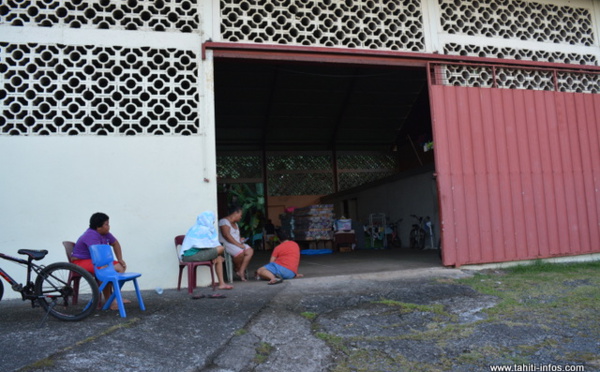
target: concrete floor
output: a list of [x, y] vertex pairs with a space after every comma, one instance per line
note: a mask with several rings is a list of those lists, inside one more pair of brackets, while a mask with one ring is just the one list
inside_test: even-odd
[[[397, 249], [375, 250], [356, 250], [351, 252], [320, 255], [301, 255], [299, 271], [307, 277], [316, 277], [371, 273], [402, 270], [436, 268], [443, 268], [437, 250], [411, 250], [407, 248], [399, 248]], [[252, 260], [249, 267], [249, 275], [253, 274], [256, 269], [269, 261], [271, 251], [255, 251], [255, 255]]]

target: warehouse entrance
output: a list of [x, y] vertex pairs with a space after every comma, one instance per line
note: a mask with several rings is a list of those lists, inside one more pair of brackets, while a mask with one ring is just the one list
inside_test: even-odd
[[[222, 201], [232, 199], [223, 195], [234, 184], [243, 184], [246, 191], [263, 190], [264, 195], [263, 216], [285, 230], [286, 214], [308, 206], [324, 205], [331, 210], [333, 219], [350, 219], [356, 236], [355, 247], [362, 249], [391, 248], [391, 234], [400, 235], [393, 247], [399, 249], [408, 247], [410, 229], [413, 222], [419, 222], [410, 215], [432, 218], [437, 233], [437, 194], [435, 188], [431, 124], [426, 70], [423, 63], [394, 66], [351, 63], [320, 63], [313, 61], [266, 60], [249, 58], [214, 58], [217, 164]], [[299, 240], [313, 240], [311, 248], [334, 248], [334, 235], [329, 239], [314, 230], [331, 228], [332, 223], [326, 224], [322, 219], [315, 225], [306, 226]], [[428, 240], [427, 249], [436, 248], [439, 238]], [[247, 236], [254, 236], [262, 231], [260, 224], [258, 229], [246, 232]], [[373, 222], [372, 215], [384, 216], [384, 222]], [[243, 199], [263, 200], [255, 195], [241, 195]], [[324, 209], [315, 207], [313, 213], [327, 213]], [[392, 188], [384, 193], [377, 191], [382, 187]]]

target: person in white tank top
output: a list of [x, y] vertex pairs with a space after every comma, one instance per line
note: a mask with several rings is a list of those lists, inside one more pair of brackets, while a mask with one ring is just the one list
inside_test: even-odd
[[236, 205], [231, 205], [228, 209], [228, 215], [220, 220], [219, 221], [219, 239], [227, 252], [232, 256], [236, 275], [239, 276], [242, 281], [248, 281], [244, 274], [253, 255], [254, 251], [249, 245], [244, 243], [245, 239], [240, 236], [240, 231], [238, 223], [241, 219], [243, 213], [242, 208]]

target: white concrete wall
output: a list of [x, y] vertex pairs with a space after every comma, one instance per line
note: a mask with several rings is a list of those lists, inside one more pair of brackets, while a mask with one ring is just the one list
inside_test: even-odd
[[[112, 232], [122, 244], [129, 271], [142, 273], [139, 283], [143, 289], [176, 287], [178, 268], [173, 241], [175, 235], [184, 234], [194, 222], [197, 214], [206, 209], [216, 210], [216, 176], [214, 152], [214, 139], [208, 140], [203, 136], [175, 137], [171, 136], [133, 137], [53, 136], [0, 137], [0, 252], [16, 256], [18, 248], [46, 249], [50, 252], [43, 264], [66, 260], [62, 240], [77, 240], [87, 227], [92, 213], [99, 211], [109, 214]], [[18, 281], [25, 281], [25, 271], [15, 264], [1, 260], [0, 266]], [[5, 285], [5, 299], [20, 296]], [[208, 284], [208, 274], [198, 282]], [[187, 287], [185, 273], [183, 285]]]
[[[388, 222], [394, 222], [401, 218], [404, 220], [399, 224], [400, 234], [403, 246], [409, 246], [409, 233], [412, 226], [417, 221], [410, 215], [430, 216], [433, 222], [435, 236], [439, 239], [439, 215], [436, 184], [433, 175], [433, 171], [427, 171], [393, 179], [388, 182], [379, 183], [369, 188], [360, 188], [360, 191], [344, 193], [334, 197], [324, 199], [325, 202], [335, 203], [336, 215], [341, 216], [342, 201], [356, 199], [358, 221], [368, 225], [370, 213], [385, 213]], [[426, 246], [430, 245], [427, 240]]]
[[[208, 51], [204, 60], [200, 60], [202, 42], [219, 30], [217, 1], [201, 0], [198, 5], [202, 31], [195, 33], [133, 31], [118, 29], [107, 30], [61, 27], [36, 27], [34, 22], [23, 27], [0, 26], [0, 41], [21, 45], [25, 43], [132, 47], [169, 48], [193, 51], [198, 57], [199, 106], [199, 132], [192, 136], [165, 135], [107, 136], [84, 135], [20, 136], [0, 136], [0, 252], [16, 256], [19, 248], [46, 249], [51, 253], [41, 263], [47, 264], [66, 260], [62, 240], [77, 240], [88, 226], [91, 214], [100, 211], [110, 215], [111, 231], [121, 243], [129, 270], [142, 273], [139, 283], [142, 289], [171, 288], [177, 285], [178, 266], [173, 240], [175, 235], [184, 234], [202, 210], [217, 210], [212, 53]], [[25, 281], [25, 270], [14, 264], [0, 259], [0, 266], [18, 281]], [[199, 268], [198, 285], [209, 284], [208, 268]], [[11, 290], [5, 283], [4, 298], [18, 298], [19, 294]], [[182, 286], [188, 287], [185, 271]]]

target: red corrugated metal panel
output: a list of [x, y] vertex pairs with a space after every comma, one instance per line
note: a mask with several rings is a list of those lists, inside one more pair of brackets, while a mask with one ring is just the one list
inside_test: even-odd
[[459, 87], [432, 85], [431, 90], [432, 114], [442, 229], [443, 262], [446, 266], [507, 261], [600, 252], [600, 95], [541, 91]]

